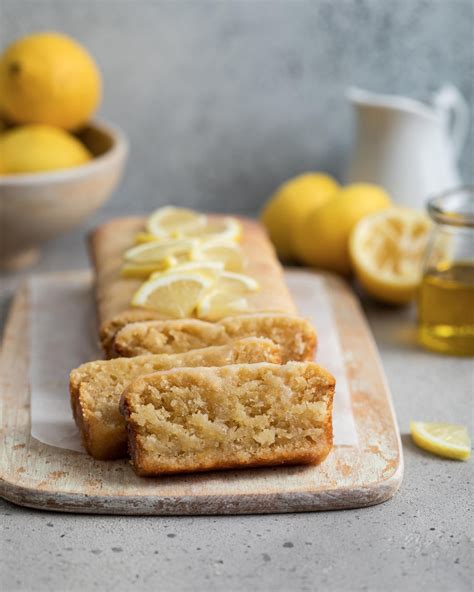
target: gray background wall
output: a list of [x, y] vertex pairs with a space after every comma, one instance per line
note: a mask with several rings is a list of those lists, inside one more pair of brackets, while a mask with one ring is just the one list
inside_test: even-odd
[[[130, 0], [0, 0], [0, 30], [2, 46], [19, 36], [38, 30], [60, 30], [77, 38], [89, 48], [101, 66], [105, 83], [105, 97], [99, 114], [120, 125], [130, 137], [131, 154], [125, 177], [108, 207], [108, 212], [140, 212], [168, 202], [222, 211], [254, 213], [279, 182], [306, 169], [325, 170], [341, 178], [351, 141], [352, 121], [350, 109], [344, 98], [344, 89], [351, 83], [374, 90], [426, 98], [443, 82], [450, 81], [458, 85], [473, 106], [474, 99], [474, 68], [473, 45], [474, 7], [472, 0], [329, 0], [269, 2], [216, 1], [170, 2]], [[474, 169], [472, 128], [461, 166], [466, 180], [472, 180]]]

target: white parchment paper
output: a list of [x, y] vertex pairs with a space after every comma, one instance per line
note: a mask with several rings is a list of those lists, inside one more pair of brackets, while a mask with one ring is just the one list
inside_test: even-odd
[[[83, 452], [79, 434], [73, 419], [69, 401], [68, 380], [70, 370], [85, 362], [103, 357], [97, 343], [96, 319], [92, 291], [92, 282], [88, 272], [66, 276], [33, 276], [29, 281], [30, 317], [29, 321], [30, 339], [31, 435], [47, 445]], [[340, 445], [357, 445], [357, 437], [351, 404], [350, 394], [344, 368], [344, 360], [328, 295], [323, 280], [316, 276], [297, 276], [289, 274], [288, 287], [293, 288], [300, 313], [313, 321], [318, 332], [318, 344], [317, 361], [334, 375], [337, 382], [333, 421], [334, 433], [334, 443]]]

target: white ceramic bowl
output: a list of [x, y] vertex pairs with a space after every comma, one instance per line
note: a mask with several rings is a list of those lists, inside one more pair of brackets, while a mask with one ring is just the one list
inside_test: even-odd
[[33, 263], [38, 258], [40, 245], [80, 224], [100, 207], [110, 196], [119, 181], [125, 162], [128, 151], [128, 144], [124, 135], [118, 128], [102, 123], [95, 122], [88, 125], [78, 136], [94, 155], [93, 160], [81, 166], [52, 172], [0, 176], [0, 269], [17, 269]]

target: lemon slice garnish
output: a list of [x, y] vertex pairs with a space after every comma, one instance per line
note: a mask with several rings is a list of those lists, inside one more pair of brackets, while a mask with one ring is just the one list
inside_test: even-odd
[[224, 271], [224, 265], [222, 262], [214, 261], [190, 261], [188, 262], [172, 264], [165, 269], [154, 272], [151, 276], [151, 278], [160, 277], [164, 275], [175, 274], [182, 274], [188, 272], [203, 274], [212, 279], [217, 279], [221, 272]]
[[189, 272], [181, 274], [165, 274], [161, 276], [150, 279], [146, 282], [137, 290], [132, 299], [132, 305], [152, 309], [157, 311], [166, 317], [173, 318], [184, 318], [192, 316], [195, 309], [203, 294], [211, 287], [213, 280], [202, 274]]
[[174, 240], [168, 240], [164, 242], [150, 242], [141, 244], [131, 248], [125, 252], [124, 258], [126, 262], [138, 264], [160, 263], [170, 257], [177, 257], [181, 256], [185, 257], [190, 256], [191, 251], [197, 246], [197, 241], [190, 239], [178, 239]]
[[162, 242], [169, 239], [169, 237], [163, 236], [159, 236], [146, 232], [138, 232], [135, 236], [135, 244], [141, 244], [149, 242]]
[[127, 278], [147, 278], [155, 272], [161, 272], [180, 263], [178, 257], [169, 256], [157, 262], [143, 263], [124, 262], [120, 271], [122, 277]]
[[433, 423], [410, 421], [410, 429], [413, 440], [419, 447], [432, 453], [443, 457], [460, 460], [467, 460], [471, 454], [471, 445], [466, 426], [442, 423]]
[[368, 293], [385, 302], [397, 304], [407, 303], [414, 298], [421, 279], [422, 265], [431, 226], [429, 219], [421, 212], [407, 208], [389, 208], [368, 216], [359, 221], [351, 233], [349, 244], [350, 255], [358, 280]]
[[191, 259], [195, 261], [217, 261], [222, 263], [227, 271], [236, 272], [241, 272], [245, 266], [245, 259], [241, 248], [237, 244], [227, 241], [216, 241], [212, 240], [198, 245], [191, 251]]
[[213, 241], [222, 241], [237, 242], [241, 240], [242, 234], [242, 225], [236, 218], [228, 217], [216, 220], [208, 219], [204, 225], [192, 228], [181, 228], [179, 231], [179, 237], [187, 237], [200, 239], [204, 242]]
[[149, 234], [157, 236], [164, 236], [168, 237], [179, 236], [181, 232], [195, 230], [205, 225], [207, 220], [207, 216], [186, 208], [179, 208], [171, 206], [165, 206], [153, 212], [147, 220], [146, 230]]
[[225, 271], [221, 273], [216, 281], [208, 291], [204, 293], [197, 306], [196, 312], [198, 317], [207, 320], [216, 320], [230, 315], [244, 312], [248, 310], [248, 303], [246, 296], [250, 293], [257, 291], [259, 288], [258, 282], [249, 276], [242, 274]]

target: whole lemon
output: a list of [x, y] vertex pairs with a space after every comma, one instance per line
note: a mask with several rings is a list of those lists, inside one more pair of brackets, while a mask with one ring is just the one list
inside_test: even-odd
[[30, 173], [68, 168], [80, 165], [90, 160], [93, 156], [82, 143], [68, 132], [52, 126], [33, 124], [13, 128], [0, 135], [0, 168], [4, 174]]
[[348, 274], [351, 270], [348, 244], [351, 231], [357, 222], [368, 214], [381, 210], [390, 206], [391, 202], [387, 193], [380, 187], [371, 184], [360, 183], [346, 186], [333, 198], [314, 210], [302, 225], [299, 246], [299, 254], [303, 262], [309, 265], [337, 272], [343, 274]]
[[0, 108], [8, 119], [17, 124], [30, 123], [42, 123], [56, 126], [69, 130], [77, 129], [87, 122], [98, 106], [101, 95], [101, 80], [99, 71], [92, 57], [79, 43], [64, 35], [52, 32], [34, 34], [18, 40], [9, 46], [0, 58]]
[[296, 257], [296, 241], [298, 230], [302, 222], [312, 210], [326, 201], [338, 191], [339, 185], [334, 179], [324, 173], [305, 173], [290, 179], [280, 186], [266, 204], [261, 215], [261, 219], [269, 234], [271, 239], [275, 246], [278, 254], [282, 259], [289, 260]]

